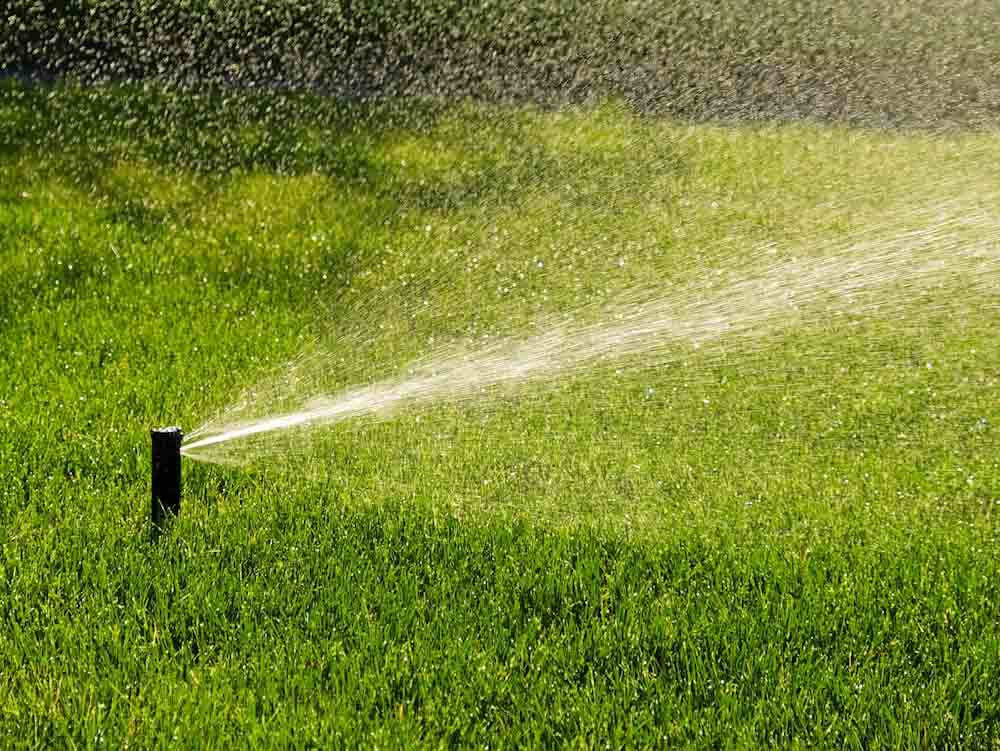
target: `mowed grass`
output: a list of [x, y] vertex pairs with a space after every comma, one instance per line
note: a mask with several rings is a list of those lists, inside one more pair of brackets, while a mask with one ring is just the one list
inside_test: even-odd
[[265, 455], [241, 470], [185, 462], [184, 511], [162, 538], [149, 539], [149, 428], [171, 423], [193, 428], [260, 382], [282, 381], [283, 364], [303, 353], [325, 353], [317, 384], [341, 388], [399, 368], [440, 341], [531, 331], [531, 321], [613, 301], [632, 285], [678, 284], [717, 268], [749, 266], [765, 244], [808, 255], [870, 228], [905, 229], [906, 207], [952, 198], [992, 211], [1000, 140], [990, 133], [938, 136], [794, 125], [727, 128], [639, 118], [613, 103], [592, 110], [549, 112], [411, 103], [363, 106], [289, 96], [18, 88], [0, 88], [0, 732], [4, 746], [661, 747], [1000, 748], [1000, 399], [1000, 309], [988, 294], [957, 300], [951, 288], [912, 300], [890, 290], [882, 316], [815, 322], [776, 334], [759, 350], [617, 373], [612, 368], [481, 405], [443, 405], [378, 423], [336, 426], [282, 461]]

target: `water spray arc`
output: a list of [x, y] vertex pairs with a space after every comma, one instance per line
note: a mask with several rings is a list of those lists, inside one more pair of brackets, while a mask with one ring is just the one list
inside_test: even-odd
[[[1000, 280], [1000, 253], [994, 239], [1000, 231], [1000, 216], [957, 199], [929, 204], [906, 218], [912, 226], [879, 228], [825, 246], [820, 253], [774, 255], [771, 247], [756, 254], [755, 264], [727, 277], [710, 270], [666, 291], [656, 287], [623, 293], [616, 305], [602, 309], [587, 322], [545, 322], [531, 334], [464, 349], [439, 348], [394, 376], [333, 393], [301, 391], [301, 406], [241, 420], [239, 408], [191, 432], [181, 452], [192, 460], [239, 464], [247, 459], [247, 447], [262, 447], [267, 435], [293, 430], [303, 431], [355, 418], [387, 418], [402, 409], [486, 399], [490, 394], [527, 383], [564, 378], [613, 363], [618, 369], [676, 365], [697, 353], [702, 362], [730, 353], [749, 358], [767, 346], [770, 336], [826, 322], [883, 316], [903, 317], [906, 303], [950, 286], [993, 305]], [[953, 299], [935, 304], [944, 311]]]
[[181, 494], [181, 445], [184, 434], [179, 427], [168, 427], [151, 430], [152, 461], [151, 466], [151, 521], [155, 530], [161, 530], [170, 518], [179, 514]]

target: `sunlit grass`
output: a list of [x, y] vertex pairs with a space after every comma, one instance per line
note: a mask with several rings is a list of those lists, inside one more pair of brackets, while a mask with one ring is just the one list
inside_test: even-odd
[[764, 349], [617, 373], [613, 367], [482, 404], [446, 405], [288, 439], [290, 454], [239, 470], [186, 462], [184, 513], [156, 545], [148, 539], [148, 428], [177, 422], [190, 430], [251, 388], [284, 383], [285, 363], [312, 352], [332, 389], [396, 371], [437, 342], [531, 331], [532, 321], [612, 304], [621, 290], [679, 283], [714, 269], [753, 265], [765, 246], [808, 256], [867, 229], [890, 235], [912, 207], [958, 197], [995, 212], [996, 135], [926, 136], [803, 125], [722, 128], [640, 117], [619, 104], [552, 112], [464, 106], [384, 110], [292, 96], [280, 99], [281, 127], [249, 126], [266, 95], [222, 104], [126, 90], [22, 90], [5, 84], [0, 103], [0, 611], [0, 732], [9, 745], [214, 745], [234, 741], [257, 745], [672, 745], [997, 748], [998, 598], [1000, 313], [994, 296], [953, 299], [951, 288], [887, 307], [882, 315], [782, 331]]

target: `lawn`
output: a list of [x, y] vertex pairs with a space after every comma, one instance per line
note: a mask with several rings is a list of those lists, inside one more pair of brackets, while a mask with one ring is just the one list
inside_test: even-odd
[[964, 228], [963, 242], [997, 242], [1000, 137], [989, 131], [943, 134], [859, 129], [822, 123], [714, 125], [640, 115], [618, 102], [558, 109], [412, 100], [363, 104], [299, 95], [127, 88], [29, 88], [6, 81], [0, 85], [0, 728], [3, 746], [502, 747], [548, 746], [913, 748], [1000, 748], [1000, 287], [996, 261], [973, 281], [960, 276], [917, 291], [889, 283], [874, 314], [810, 315], [748, 344], [724, 339], [709, 352], [600, 368], [526, 388], [230, 447], [235, 467], [185, 460], [183, 512], [157, 541], [149, 532], [149, 428], [178, 423], [189, 431], [242, 399], [256, 415], [399, 372], [437, 346], [528, 335], [568, 314], [593, 321], [631, 291], [681, 289], [715, 273], [739, 276], [772, 257], [819, 259], [864, 237], [872, 246], [957, 216], [993, 217]]

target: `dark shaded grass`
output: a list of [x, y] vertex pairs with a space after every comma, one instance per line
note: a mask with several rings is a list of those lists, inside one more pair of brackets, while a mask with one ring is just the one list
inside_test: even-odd
[[89, 81], [151, 80], [195, 89], [214, 85], [331, 93], [356, 99], [413, 96], [561, 104], [622, 97], [641, 110], [697, 119], [726, 120], [808, 118], [870, 125], [936, 128], [995, 125], [1000, 108], [1000, 17], [995, 3], [984, 0], [919, 1], [902, 4], [876, 0], [852, 2], [726, 0], [720, 3], [553, 0], [507, 3], [420, 0], [408, 3], [344, 0], [137, 3], [133, 0], [65, 0], [42, 7], [27, 0], [14, 0], [7, 14], [9, 32], [0, 39], [0, 68], [46, 80], [62, 75]]

